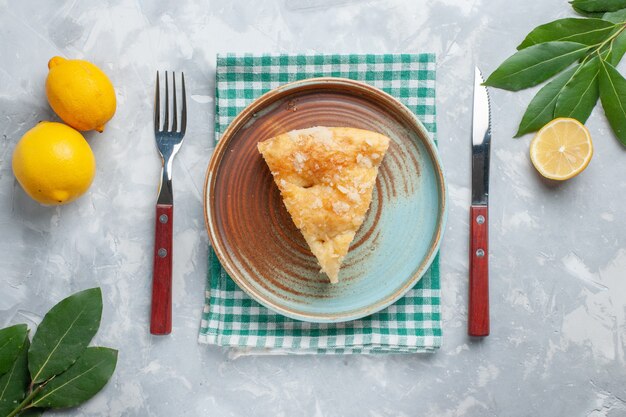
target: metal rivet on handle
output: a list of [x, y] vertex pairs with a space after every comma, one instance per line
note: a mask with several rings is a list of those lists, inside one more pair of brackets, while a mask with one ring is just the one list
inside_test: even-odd
[[476, 256], [480, 257], [484, 257], [485, 253], [483, 249], [478, 249], [476, 252]]
[[162, 223], [167, 223], [168, 219], [168, 216], [166, 214], [162, 214], [161, 216], [160, 214], [159, 221]]
[[167, 250], [164, 248], [160, 248], [158, 251], [158, 256], [162, 258], [164, 258], [167, 254]]
[[485, 219], [483, 215], [478, 215], [476, 218], [476, 222], [479, 224], [483, 224], [485, 221]]

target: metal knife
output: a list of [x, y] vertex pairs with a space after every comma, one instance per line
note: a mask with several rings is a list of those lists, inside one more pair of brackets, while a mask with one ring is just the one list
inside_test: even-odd
[[469, 336], [488, 336], [490, 331], [489, 313], [488, 256], [488, 202], [491, 129], [490, 106], [487, 88], [482, 85], [483, 79], [479, 69], [475, 66], [473, 104], [472, 141], [472, 200], [470, 210], [470, 256], [469, 289], [468, 332]]

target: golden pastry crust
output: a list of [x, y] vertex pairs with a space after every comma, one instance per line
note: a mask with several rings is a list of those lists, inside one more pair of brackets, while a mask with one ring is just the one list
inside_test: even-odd
[[370, 204], [379, 166], [389, 146], [389, 138], [376, 132], [346, 127], [318, 127], [291, 131], [258, 143], [258, 150], [263, 156], [281, 192], [284, 203], [294, 222], [301, 232], [332, 284], [338, 282], [338, 274], [341, 264], [358, 229], [363, 222]]

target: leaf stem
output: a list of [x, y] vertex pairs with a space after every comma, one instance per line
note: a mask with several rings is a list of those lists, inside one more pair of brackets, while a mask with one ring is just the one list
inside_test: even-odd
[[28, 404], [32, 401], [37, 394], [42, 390], [45, 385], [45, 383], [40, 385], [36, 388], [30, 392], [30, 393], [11, 413], [6, 416], [9, 417], [13, 417], [20, 413], [23, 409], [28, 408]]
[[616, 24], [615, 26], [621, 25], [621, 27], [618, 31], [602, 42], [591, 46], [592, 47], [597, 46], [592, 52], [587, 54], [583, 59], [573, 75], [572, 74], [572, 78], [579, 72], [586, 62], [594, 53], [599, 56], [600, 60], [604, 59], [600, 51], [609, 41], [610, 45], [609, 54], [613, 46], [613, 42], [617, 36], [623, 32], [626, 28], [626, 23], [622, 24]]
[[626, 29], [626, 24], [622, 24], [620, 29], [604, 41], [598, 44], [597, 48], [591, 52], [591, 54], [596, 53], [602, 58], [600, 54], [600, 50], [608, 43], [611, 42], [611, 46], [613, 41], [613, 40]]
[[[586, 55], [580, 63], [576, 68], [576, 69], [572, 75], [566, 83], [566, 84], [574, 78], [583, 67], [587, 61], [591, 56], [593, 53], [593, 52], [590, 54]], [[560, 91], [559, 94], [557, 95], [560, 95]]]

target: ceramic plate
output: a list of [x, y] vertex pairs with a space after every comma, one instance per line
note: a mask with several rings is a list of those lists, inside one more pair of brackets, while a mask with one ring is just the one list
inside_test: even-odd
[[[313, 322], [340, 322], [367, 316], [391, 304], [417, 283], [434, 259], [442, 237], [446, 214], [446, 192], [443, 171], [433, 142], [422, 125], [408, 109], [392, 97], [374, 87], [347, 79], [331, 78], [315, 78], [284, 85], [263, 95], [236, 117], [219, 140], [209, 165], [205, 187], [205, 218], [211, 243], [226, 271], [245, 292], [265, 306], [288, 317]], [[286, 210], [269, 170], [255, 146], [258, 142], [288, 131], [317, 125], [354, 127], [379, 132], [391, 138], [392, 142], [381, 166], [369, 211], [344, 261], [337, 285], [330, 284]]]

